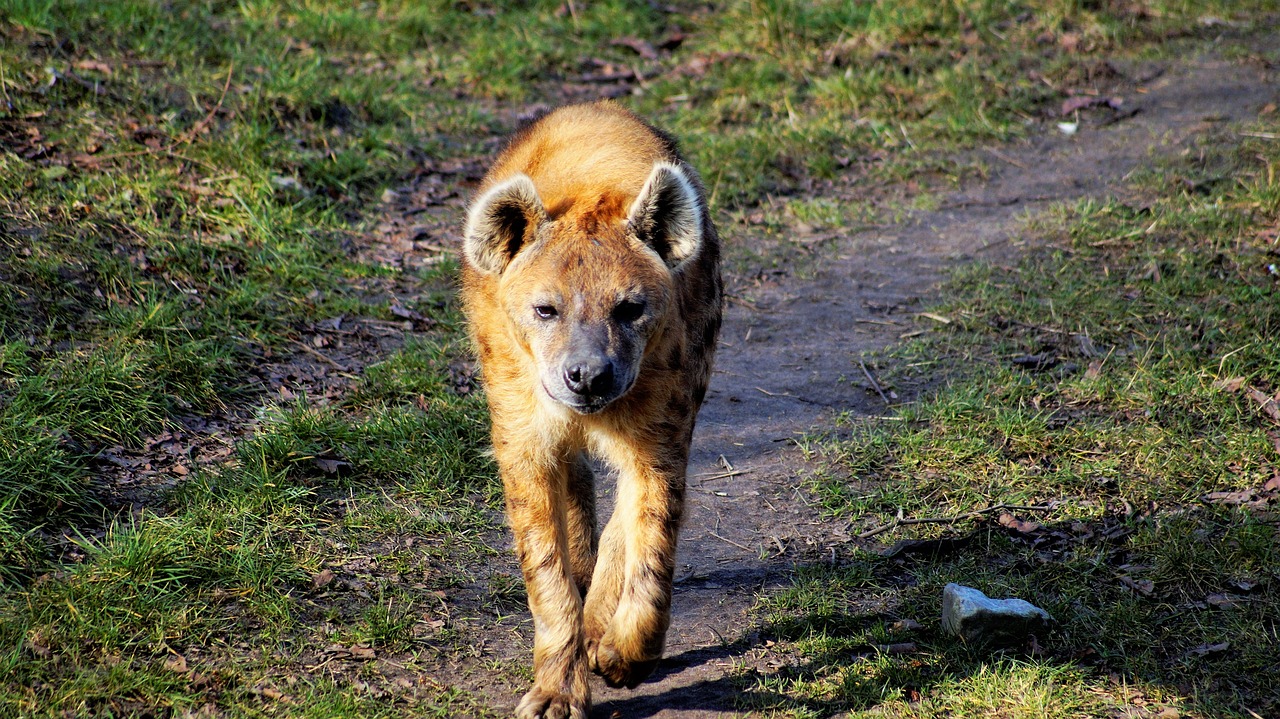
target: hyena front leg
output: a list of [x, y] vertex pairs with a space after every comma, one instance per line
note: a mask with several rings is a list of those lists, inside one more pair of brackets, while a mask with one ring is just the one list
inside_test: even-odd
[[594, 476], [586, 457], [580, 453], [569, 465], [567, 504], [567, 525], [571, 572], [581, 597], [587, 597], [596, 565], [597, 541]]
[[574, 579], [570, 558], [569, 514], [565, 499], [569, 488], [570, 464], [561, 458], [535, 449], [501, 441], [495, 431], [495, 450], [504, 485], [508, 516], [525, 580], [528, 602], [534, 621], [534, 685], [517, 706], [516, 716], [522, 719], [587, 719], [590, 703], [590, 693], [582, 630], [582, 600]]
[[[591, 590], [601, 595], [588, 606], [587, 632], [591, 665], [611, 686], [634, 687], [650, 675], [661, 657], [669, 622], [677, 537], [683, 510], [687, 446], [634, 447], [626, 455], [614, 458], [620, 471], [616, 507], [601, 542], [601, 553], [595, 581], [606, 580]], [[593, 642], [593, 623], [603, 616], [610, 603], [617, 604], [598, 643]], [[620, 583], [617, 576], [607, 578], [609, 566], [619, 565], [612, 555], [623, 556]]]
[[588, 592], [584, 604], [584, 633], [587, 653], [591, 664], [595, 669], [598, 646], [615, 614], [623, 586], [626, 554], [623, 525], [617, 508], [601, 534], [598, 546], [598, 556]]

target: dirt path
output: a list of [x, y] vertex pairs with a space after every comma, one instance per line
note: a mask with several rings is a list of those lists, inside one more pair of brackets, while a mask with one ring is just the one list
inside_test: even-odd
[[[689, 508], [682, 537], [667, 657], [652, 678], [634, 691], [610, 689], [594, 678], [594, 717], [732, 717], [738, 691], [728, 677], [734, 666], [756, 662], [756, 626], [749, 614], [759, 592], [787, 583], [795, 565], [824, 560], [855, 540], [842, 524], [826, 522], [803, 494], [796, 479], [808, 469], [794, 438], [829, 426], [839, 411], [865, 417], [887, 411], [862, 374], [859, 356], [898, 343], [902, 334], [929, 326], [917, 315], [947, 269], [971, 261], [1015, 257], [1020, 244], [1037, 241], [1020, 234], [1022, 218], [1057, 202], [1113, 195], [1126, 175], [1156, 157], [1182, 152], [1194, 136], [1256, 115], [1265, 104], [1280, 101], [1280, 89], [1266, 84], [1261, 69], [1214, 59], [1186, 58], [1175, 63], [1108, 66], [1104, 92], [1125, 98], [1120, 110], [1086, 112], [1075, 135], [1065, 135], [1052, 121], [1036, 125], [1022, 143], [977, 151], [973, 156], [991, 168], [987, 178], [938, 198], [937, 210], [912, 212], [902, 223], [838, 237], [823, 247], [814, 271], [760, 283], [729, 276], [739, 300], [729, 304], [715, 378], [699, 420], [689, 472]], [[457, 180], [477, 179], [485, 168], [477, 160], [428, 170], [397, 204], [409, 209], [383, 225], [368, 258], [411, 269], [452, 244], [462, 202]], [[476, 654], [439, 668], [449, 682], [488, 698], [495, 713], [509, 713], [526, 687], [521, 679], [492, 672], [492, 660], [525, 667], [531, 658], [531, 624], [526, 610], [498, 621], [475, 620]], [[477, 572], [519, 574], [508, 550], [505, 560]], [[602, 514], [611, 509], [612, 482], [600, 486]]]

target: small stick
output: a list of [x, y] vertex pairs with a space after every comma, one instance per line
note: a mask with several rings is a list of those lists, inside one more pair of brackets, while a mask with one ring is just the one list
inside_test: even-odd
[[708, 530], [708, 534], [729, 544], [749, 552], [754, 552], [756, 551], [746, 546], [722, 536], [713, 531]]
[[219, 98], [215, 105], [206, 115], [202, 120], [197, 123], [186, 133], [171, 145], [167, 150], [171, 151], [180, 146], [189, 142], [204, 129], [213, 118], [216, 113], [222, 106], [229, 88], [234, 72], [234, 64], [229, 68], [227, 79], [222, 90]]
[[1050, 511], [1054, 505], [1014, 505], [1002, 503], [963, 514], [949, 517], [919, 518], [906, 518], [902, 516], [902, 509], [899, 510], [899, 516], [893, 521], [862, 533], [857, 536], [861, 539], [867, 539], [896, 528], [900, 526], [922, 524], [948, 524], [977, 517], [997, 511], [1006, 510], [1033, 511]]
[[859, 360], [860, 366], [864, 374], [882, 400], [887, 405], [891, 404], [886, 396], [879, 384], [873, 376], [863, 361]]
[[319, 359], [344, 372], [350, 369], [310, 346], [300, 341], [295, 340], [294, 343], [305, 351]]
[[752, 469], [747, 469], [743, 470], [736, 470], [728, 472], [724, 472], [703, 477], [699, 482], [699, 486], [707, 482], [715, 480], [724, 479], [747, 474], [753, 471]]

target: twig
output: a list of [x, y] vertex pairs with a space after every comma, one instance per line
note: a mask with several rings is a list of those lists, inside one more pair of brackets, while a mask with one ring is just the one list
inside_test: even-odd
[[344, 372], [350, 371], [349, 368], [341, 364], [310, 346], [300, 341], [295, 340], [294, 344], [315, 357]]
[[708, 476], [706, 476], [699, 481], [699, 485], [705, 484], [707, 482], [747, 474], [753, 471], [752, 469], [746, 469], [742, 470], [736, 470], [719, 473]]
[[749, 552], [756, 552], [751, 548], [722, 536], [713, 531], [708, 530], [708, 534], [729, 544]]
[[989, 150], [989, 152], [1000, 160], [1025, 170], [1030, 169], [1027, 165], [1005, 154], [993, 149]]
[[897, 518], [893, 521], [862, 533], [857, 536], [861, 539], [867, 539], [888, 531], [895, 529], [900, 526], [922, 524], [949, 524], [969, 519], [973, 519], [993, 512], [1005, 510], [1030, 511], [1050, 511], [1054, 505], [1014, 505], [1002, 503], [963, 514], [949, 517], [915, 518], [907, 518], [903, 516], [901, 509]]
[[1272, 140], [1280, 140], [1280, 134], [1275, 133], [1263, 132], [1243, 131], [1239, 133], [1242, 136], [1249, 137]]
[[234, 73], [234, 64], [228, 70], [228, 76], [217, 102], [213, 108], [208, 112], [202, 120], [198, 122], [186, 133], [171, 145], [167, 150], [171, 152], [176, 148], [189, 142], [205, 128], [212, 119], [216, 113], [222, 106], [232, 80]]
[[890, 404], [889, 400], [886, 396], [879, 384], [873, 376], [863, 361], [859, 360], [860, 366], [864, 374], [880, 397], [886, 405]]
[[792, 399], [801, 402], [826, 407], [830, 407], [831, 405], [823, 403], [785, 392], [772, 392], [759, 387], [755, 387], [756, 390], [770, 397], [780, 397]]

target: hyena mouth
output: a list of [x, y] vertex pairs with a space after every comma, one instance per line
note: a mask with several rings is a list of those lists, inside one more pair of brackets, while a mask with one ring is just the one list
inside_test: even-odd
[[544, 381], [542, 387], [547, 396], [554, 401], [581, 415], [590, 415], [599, 413], [611, 405], [626, 394], [631, 388], [632, 383], [628, 383], [626, 387], [614, 392], [610, 392], [607, 396], [583, 396], [579, 395], [567, 396], [563, 393], [558, 393], [551, 390]]

